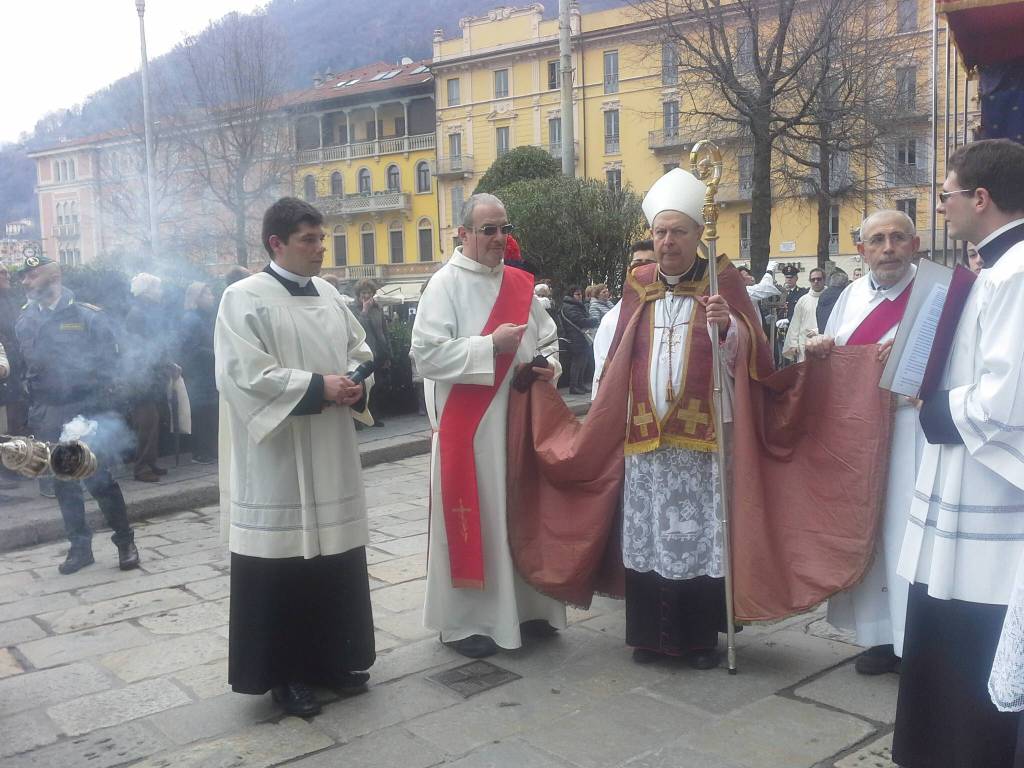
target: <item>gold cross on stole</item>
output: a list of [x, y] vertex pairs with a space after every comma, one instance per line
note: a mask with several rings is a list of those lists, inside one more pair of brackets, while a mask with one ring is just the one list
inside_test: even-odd
[[684, 430], [687, 434], [692, 435], [696, 433], [697, 424], [706, 425], [710, 422], [708, 415], [700, 411], [700, 401], [696, 399], [690, 399], [686, 409], [680, 409], [677, 413], [675, 418], [684, 422]]
[[648, 411], [644, 403], [638, 403], [636, 411], [633, 417], [633, 424], [640, 429], [642, 437], [648, 437], [649, 431], [647, 426], [654, 422], [654, 417], [652, 413]]
[[463, 538], [465, 542], [468, 542], [469, 532], [469, 527], [467, 515], [472, 512], [472, 509], [465, 506], [462, 498], [460, 496], [459, 505], [451, 510], [458, 515]]

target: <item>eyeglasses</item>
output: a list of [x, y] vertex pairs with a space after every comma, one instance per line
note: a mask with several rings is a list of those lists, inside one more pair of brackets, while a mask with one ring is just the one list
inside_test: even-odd
[[876, 234], [867, 239], [866, 244], [876, 247], [884, 245], [887, 239], [896, 245], [902, 245], [907, 243], [911, 240], [913, 236], [907, 233], [896, 231], [888, 235], [881, 233]]
[[819, 282], [824, 281], [825, 277], [813, 277], [809, 278], [810, 282]]
[[972, 194], [976, 191], [976, 187], [971, 189], [964, 189], [948, 191], [939, 191], [938, 196], [939, 200], [944, 204], [953, 196], [959, 194]]
[[507, 235], [513, 232], [514, 228], [514, 224], [509, 223], [502, 225], [497, 225], [491, 224], [478, 228], [470, 228], [469, 231], [472, 232], [482, 234], [488, 237], [493, 237], [500, 231], [502, 235]]

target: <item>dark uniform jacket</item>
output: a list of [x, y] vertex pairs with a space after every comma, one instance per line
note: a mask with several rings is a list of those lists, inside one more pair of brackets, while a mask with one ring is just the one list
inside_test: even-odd
[[117, 374], [118, 352], [114, 336], [103, 312], [96, 306], [75, 301], [74, 294], [65, 287], [53, 311], [32, 301], [24, 307], [16, 323], [16, 334], [24, 364], [24, 383], [33, 405], [58, 405], [83, 402], [105, 405]]

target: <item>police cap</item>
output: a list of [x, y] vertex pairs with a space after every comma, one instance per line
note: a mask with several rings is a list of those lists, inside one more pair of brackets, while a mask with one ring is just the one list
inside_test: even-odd
[[781, 271], [784, 276], [789, 277], [794, 277], [798, 275], [798, 268], [795, 266], [790, 264], [782, 267]]

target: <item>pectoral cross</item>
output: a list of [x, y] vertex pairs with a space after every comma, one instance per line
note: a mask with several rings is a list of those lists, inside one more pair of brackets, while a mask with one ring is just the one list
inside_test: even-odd
[[687, 324], [683, 323], [678, 325], [667, 325], [661, 328], [664, 333], [661, 344], [666, 347], [667, 354], [668, 378], [666, 393], [668, 403], [674, 403], [676, 396], [673, 384], [674, 375], [673, 358], [674, 353], [678, 352], [683, 343], [683, 333], [676, 335], [675, 330], [676, 326], [685, 329]]
[[688, 404], [686, 409], [680, 409], [676, 414], [675, 418], [683, 422], [686, 434], [692, 435], [696, 433], [697, 424], [706, 425], [710, 422], [707, 414], [701, 412], [700, 407], [700, 401], [696, 399], [691, 399]]
[[471, 508], [465, 506], [462, 498], [460, 497], [458, 506], [452, 509], [452, 512], [456, 514], [459, 518], [462, 535], [464, 542], [468, 542], [469, 534], [469, 525], [467, 515], [472, 512]]
[[654, 415], [649, 411], [644, 403], [638, 403], [633, 418], [633, 424], [640, 429], [642, 437], [648, 437], [649, 431], [647, 426], [654, 422]]

